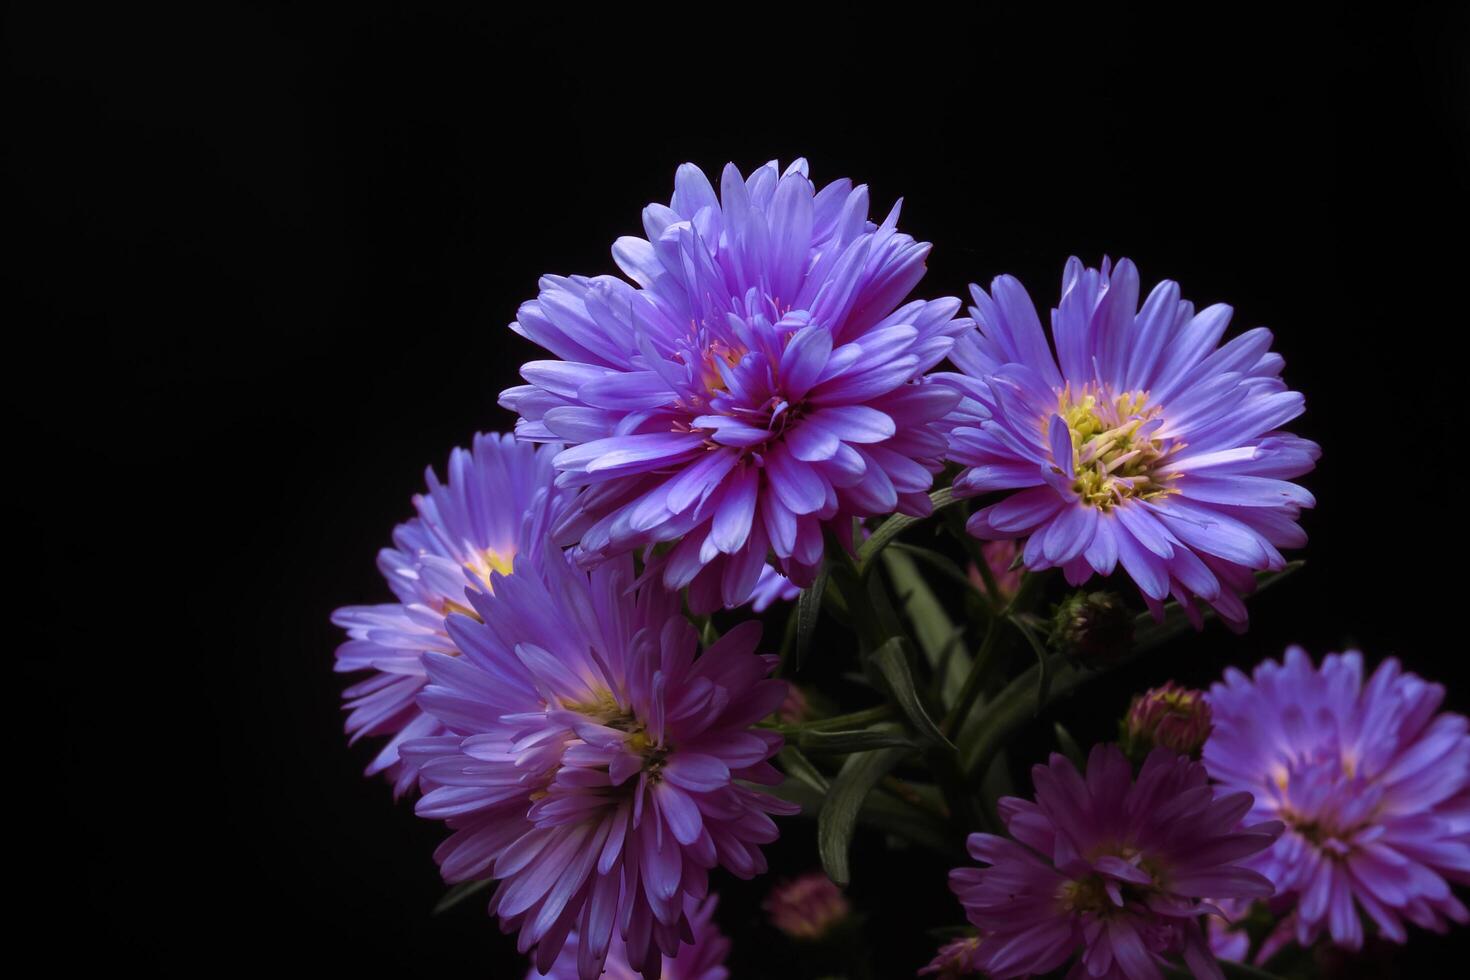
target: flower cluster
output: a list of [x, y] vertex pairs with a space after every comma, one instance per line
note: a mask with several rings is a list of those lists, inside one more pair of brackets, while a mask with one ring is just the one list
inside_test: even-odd
[[[731, 946], [716, 924], [711, 876], [763, 874], [778, 815], [818, 814], [822, 861], [844, 883], [849, 839], [859, 823], [948, 854], [984, 814], [1006, 743], [1051, 700], [1215, 613], [1237, 632], [1248, 624], [1243, 598], [1306, 539], [1297, 521], [1314, 498], [1294, 481], [1314, 468], [1318, 446], [1283, 429], [1304, 409], [1264, 328], [1226, 339], [1230, 307], [1196, 309], [1166, 280], [1142, 299], [1134, 264], [1069, 260], [1047, 331], [1023, 286], [1007, 275], [973, 291], [972, 320], [955, 299], [911, 300], [931, 246], [897, 230], [899, 207], [871, 222], [867, 188], [844, 179], [817, 187], [803, 162], [722, 172], [717, 187], [693, 164], [678, 168], [672, 200], [643, 210], [643, 236], [617, 239], [611, 256], [625, 277], [546, 276], [510, 327], [550, 355], [526, 364], [500, 404], [517, 415], [515, 437], [482, 435], [452, 455], [378, 560], [397, 602], [339, 609], [338, 670], [367, 674], [346, 690], [350, 737], [384, 737], [369, 767], [451, 831], [434, 855], [447, 882], [494, 882], [487, 908], [531, 962], [529, 978], [724, 980]], [[1004, 797], [993, 810], [1010, 835], [969, 834], [970, 865], [949, 878], [973, 930], [946, 944], [919, 975], [1027, 977], [1072, 964], [1070, 976], [1151, 980], [1172, 969], [1220, 978], [1216, 954], [1266, 962], [1289, 942], [1362, 946], [1365, 917], [1388, 940], [1470, 919], [1451, 886], [1470, 884], [1470, 721], [1439, 710], [1445, 692], [1386, 661], [1365, 682], [1360, 654], [1330, 655], [1318, 669], [1296, 648], [1248, 676], [1232, 669], [1207, 694], [1168, 683], [1135, 697], [1120, 723], [1122, 745], [1094, 745], [1082, 771], [1067, 727], [1053, 729], [1064, 752], [1033, 768], [1034, 800]], [[865, 956], [860, 903], [817, 872], [769, 890], [766, 927], [805, 942], [785, 945], [792, 956]], [[803, 674], [803, 691], [771, 675], [799, 667], [819, 618], [829, 615], [857, 635], [823, 653], [861, 650], [866, 705], [856, 711]], [[777, 656], [759, 653], [760, 615], [796, 598]], [[893, 538], [942, 504], [947, 546]], [[1132, 589], [1083, 584], [1122, 572], [1162, 626], [1148, 625]], [[1004, 678], [1024, 637], [1042, 663]], [[1223, 918], [1273, 919], [1266, 941]]]
[[500, 403], [520, 416], [516, 431], [523, 438], [569, 444], [556, 458], [560, 487], [585, 488], [556, 531], [588, 563], [658, 542], [673, 543], [662, 576], [670, 588], [689, 586], [693, 608], [734, 607], [749, 600], [770, 554], [800, 586], [810, 583], [823, 554], [826, 531], [850, 547], [853, 519], [895, 513], [929, 514], [928, 492], [946, 449], [944, 419], [959, 399], [954, 389], [925, 380], [968, 326], [953, 299], [900, 303], [922, 277], [929, 246], [897, 230], [897, 205], [880, 225], [867, 220], [868, 190], [841, 179], [817, 190], [800, 159], [782, 172], [773, 161], [744, 178], [732, 163], [721, 174], [719, 193], [693, 164], [679, 167], [670, 205], [651, 204], [643, 211], [645, 238], [619, 238], [612, 256], [628, 279], [547, 276], [536, 299], [521, 306], [512, 328], [558, 358], [524, 365], [525, 385], [504, 391]]

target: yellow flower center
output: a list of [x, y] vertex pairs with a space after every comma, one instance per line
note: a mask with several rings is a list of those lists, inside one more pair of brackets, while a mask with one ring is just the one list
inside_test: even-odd
[[[1070, 430], [1075, 478], [1073, 488], [1083, 502], [1105, 511], [1130, 498], [1149, 499], [1176, 492], [1167, 485], [1175, 477], [1156, 472], [1183, 444], [1153, 436], [1161, 407], [1148, 404], [1148, 392], [1137, 391], [1116, 395], [1091, 383], [1074, 393], [1069, 384], [1058, 396], [1058, 413]], [[1050, 425], [1050, 417], [1042, 419], [1044, 437]]]
[[[493, 549], [485, 549], [471, 557], [464, 565], [485, 588], [487, 592], [494, 593], [491, 578], [493, 571], [508, 576], [513, 568], [514, 551], [509, 551], [503, 554]], [[466, 604], [447, 597], [444, 601], [445, 613], [458, 613], [482, 621], [473, 608]]]

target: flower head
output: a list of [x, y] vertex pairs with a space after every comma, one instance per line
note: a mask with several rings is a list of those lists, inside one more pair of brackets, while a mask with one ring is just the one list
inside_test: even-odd
[[563, 558], [547, 558], [539, 570], [518, 559], [512, 576], [492, 575], [490, 590], [468, 593], [474, 616], [452, 615], [447, 628], [461, 656], [430, 654], [423, 660], [431, 682], [418, 701], [449, 733], [405, 744], [402, 752], [421, 766], [420, 815], [445, 820], [454, 832], [435, 853], [445, 880], [500, 879], [488, 906], [543, 971], [550, 969], [572, 929], [579, 933], [578, 969], [583, 980], [597, 977], [616, 932], [634, 969], [654, 977], [663, 956], [675, 957], [689, 929], [684, 896], [705, 897], [708, 870], [719, 865], [744, 878], [766, 870], [759, 846], [779, 836], [768, 813], [791, 813], [794, 808], [747, 785], [779, 783], [780, 775], [767, 761], [781, 746], [779, 734], [752, 726], [775, 711], [787, 693], [785, 683], [766, 678], [775, 660], [755, 654], [759, 624], [742, 622], [697, 657], [697, 634], [681, 613], [679, 596], [652, 580], [635, 587], [632, 557], [622, 556], [585, 573]]
[[763, 904], [773, 926], [786, 935], [796, 939], [813, 940], [820, 938], [850, 914], [850, 905], [840, 889], [824, 872], [811, 872], [788, 881], [781, 882], [772, 889]]
[[1183, 687], [1170, 681], [1133, 698], [1124, 723], [1124, 741], [1130, 755], [1143, 755], [1155, 747], [1162, 747], [1182, 755], [1198, 757], [1212, 728], [1211, 710], [1203, 692]]
[[1470, 884], [1470, 722], [1462, 715], [1438, 712], [1445, 689], [1401, 670], [1397, 660], [1386, 659], [1364, 684], [1361, 653], [1329, 654], [1318, 670], [1301, 648], [1291, 647], [1282, 663], [1264, 661], [1249, 678], [1233, 668], [1208, 693], [1215, 726], [1202, 756], [1211, 775], [1224, 789], [1255, 793], [1254, 817], [1284, 821], [1287, 830], [1272, 849], [1250, 863], [1274, 882], [1280, 895], [1296, 899], [1292, 922], [1297, 940], [1305, 946], [1326, 931], [1337, 945], [1358, 949], [1364, 937], [1359, 912], [1366, 913], [1388, 940], [1405, 942], [1404, 920], [1441, 932], [1450, 920], [1464, 924], [1470, 918], [1464, 905], [1451, 893], [1449, 882]]
[[1253, 803], [1246, 791], [1215, 799], [1203, 766], [1161, 748], [1148, 756], [1135, 784], [1128, 761], [1115, 745], [1098, 745], [1090, 753], [1085, 777], [1060, 753], [1032, 769], [1037, 802], [1004, 797], [999, 811], [1015, 840], [975, 833], [968, 840], [970, 856], [990, 866], [951, 871], [951, 885], [983, 939], [975, 955], [981, 967], [997, 979], [1049, 973], [1080, 951], [1079, 969], [1094, 977], [1157, 978], [1159, 958], [1179, 954], [1197, 976], [1219, 976], [1197, 919], [1214, 908], [1203, 900], [1270, 895], [1270, 881], [1234, 863], [1269, 846], [1281, 829], [1279, 824], [1238, 825]]
[[612, 257], [633, 284], [613, 277], [544, 277], [538, 298], [523, 305], [512, 328], [558, 357], [524, 365], [526, 385], [504, 391], [500, 403], [519, 414], [519, 437], [570, 444], [556, 459], [561, 486], [587, 488], [558, 530], [561, 543], [576, 543], [585, 563], [654, 543], [677, 541], [662, 572], [671, 589], [690, 585], [695, 609], [740, 605], [750, 596], [770, 552], [797, 584], [809, 584], [822, 553], [825, 529], [850, 546], [853, 518], [891, 513], [928, 514], [930, 485], [945, 450], [943, 418], [959, 400], [953, 388], [926, 383], [924, 373], [943, 359], [968, 321], [955, 319], [957, 300], [900, 302], [921, 279], [929, 246], [897, 231], [897, 205], [880, 226], [867, 220], [868, 191], [843, 179], [817, 190], [800, 159], [782, 173], [773, 161], [744, 178], [733, 165], [725, 166], [718, 193], [692, 163], [679, 167], [670, 206], [652, 204], [643, 213], [646, 237], [618, 239]]
[[491, 572], [509, 572], [516, 556], [537, 551], [550, 522], [564, 505], [567, 495], [554, 487], [553, 446], [538, 448], [517, 442], [511, 435], [477, 434], [470, 450], [455, 448], [450, 455], [447, 482], [441, 484], [431, 468], [426, 471], [427, 493], [412, 498], [419, 515], [394, 528], [393, 547], [379, 551], [378, 566], [399, 601], [377, 605], [344, 607], [335, 611], [331, 621], [347, 630], [349, 638], [336, 651], [336, 671], [372, 671], [371, 676], [348, 687], [344, 694], [349, 714], [346, 727], [354, 742], [365, 736], [391, 736], [367, 769], [368, 776], [386, 772], [399, 796], [413, 788], [417, 768], [401, 759], [398, 750], [405, 740], [442, 733], [442, 725], [416, 707], [415, 699], [428, 680], [421, 662], [424, 652], [456, 653], [443, 622], [450, 611], [470, 612], [464, 591], [469, 584], [487, 588]]
[[[661, 980], [727, 980], [730, 974], [724, 964], [730, 950], [731, 943], [712, 919], [718, 900], [714, 894], [700, 902], [687, 894], [684, 899], [684, 910], [691, 929], [693, 943], [680, 946], [675, 956], [663, 956], [661, 966]], [[579, 980], [578, 961], [580, 946], [579, 936], [574, 930], [556, 961], [547, 972], [540, 972], [533, 967], [525, 980]], [[602, 976], [603, 980], [637, 980], [639, 974], [630, 964], [625, 944], [615, 934], [610, 944]]]
[[1196, 313], [1174, 282], [1162, 281], [1138, 309], [1139, 278], [1131, 261], [1089, 270], [1075, 257], [1065, 267], [1061, 299], [1052, 316], [1051, 345], [1024, 287], [1007, 275], [994, 280], [990, 294], [972, 286], [977, 329], [958, 342], [950, 358], [964, 373], [942, 375], [967, 395], [952, 418], [950, 458], [967, 467], [953, 485], [961, 495], [1005, 491], [1009, 496], [972, 514], [968, 530], [981, 539], [1025, 538], [1024, 561], [1029, 570], [1060, 567], [1074, 586], [1122, 566], [1157, 613], [1171, 593], [1195, 616], [1194, 597], [1207, 602], [1233, 627], [1242, 628], [1248, 617], [1240, 597], [1254, 588], [1253, 571], [1283, 568], [1282, 548], [1306, 542], [1295, 520], [1314, 498], [1289, 480], [1311, 470], [1320, 451], [1316, 445], [1277, 428], [1302, 413], [1304, 399], [1281, 381], [1282, 358], [1270, 351], [1271, 333], [1259, 327], [1219, 346], [1232, 310], [1221, 303]]

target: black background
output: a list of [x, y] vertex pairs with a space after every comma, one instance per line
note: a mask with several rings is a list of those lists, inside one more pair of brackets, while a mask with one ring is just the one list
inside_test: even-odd
[[[24, 880], [10, 891], [42, 931], [21, 934], [59, 965], [93, 960], [207, 974], [229, 967], [520, 977], [511, 945], [475, 907], [431, 917], [441, 885], [428, 854], [441, 832], [359, 774], [370, 750], [344, 747], [328, 614], [337, 605], [387, 598], [372, 561], [423, 475], [475, 431], [511, 425], [495, 398], [533, 349], [504, 328], [543, 272], [609, 273], [612, 238], [639, 230], [638, 209], [670, 195], [674, 167], [809, 156], [818, 183], [846, 174], [871, 185], [876, 213], [904, 196], [904, 230], [936, 244], [921, 295], [937, 296], [1012, 271], [1049, 307], [1066, 257], [1132, 256], [1147, 283], [1173, 277], [1196, 303], [1232, 302], [1238, 329], [1267, 323], [1309, 408], [1296, 430], [1323, 443], [1305, 572], [1253, 604], [1253, 630], [1239, 639], [1216, 627], [1089, 693], [1067, 711], [1085, 737], [1104, 737], [1136, 686], [1173, 677], [1197, 683], [1301, 641], [1317, 654], [1353, 641], [1450, 685], [1449, 705], [1470, 710], [1464, 615], [1465, 187], [1470, 159], [1466, 16], [1385, 8], [1166, 21], [1109, 6], [1087, 16], [982, 11], [897, 22], [890, 13], [630, 9], [616, 15], [359, 4], [334, 13], [214, 4], [163, 13], [36, 3], [5, 14], [10, 257], [5, 372], [13, 593], [11, 784], [22, 825], [10, 838]], [[935, 944], [922, 929], [961, 918], [943, 886], [943, 863], [861, 840], [852, 895], [869, 915], [879, 977], [910, 976]], [[736, 941], [735, 976], [804, 975], [753, 907], [767, 883], [731, 887], [721, 919]], [[1402, 961], [1406, 976], [1436, 976], [1463, 942], [1417, 935]], [[790, 820], [774, 862], [794, 872], [814, 862], [809, 827]]]

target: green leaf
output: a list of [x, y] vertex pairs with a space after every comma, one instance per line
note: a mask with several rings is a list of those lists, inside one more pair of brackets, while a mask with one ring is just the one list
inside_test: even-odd
[[1070, 733], [1061, 723], [1057, 721], [1054, 725], [1054, 732], [1058, 745], [1059, 751], [1077, 766], [1080, 771], [1085, 771], [1085, 758], [1078, 744]]
[[847, 754], [884, 748], [917, 748], [916, 744], [904, 735], [883, 729], [865, 729], [861, 730], [837, 731], [814, 730], [802, 732], [798, 739], [798, 746], [805, 751], [832, 754]]
[[437, 915], [445, 912], [484, 890], [494, 883], [493, 879], [478, 880], [462, 882], [451, 887], [436, 904], [433, 909], [433, 914]]
[[799, 671], [805, 659], [822, 606], [823, 598], [828, 582], [828, 568], [824, 563], [812, 585], [801, 592], [798, 598], [796, 611], [797, 627], [794, 649], [795, 659], [794, 668]]
[[818, 848], [823, 867], [832, 881], [839, 885], [850, 883], [849, 848], [860, 810], [865, 800], [882, 779], [898, 765], [910, 750], [897, 747], [850, 755], [834, 780], [818, 815]]
[[871, 654], [871, 660], [878, 668], [889, 688], [897, 705], [908, 719], [916, 731], [928, 739], [952, 749], [952, 745], [926, 711], [916, 690], [906, 649], [906, 641], [900, 637], [894, 637], [883, 644]]
[[[884, 521], [859, 548], [858, 565], [865, 575], [870, 568], [873, 560], [901, 531], [925, 518], [918, 518], [896, 514]], [[951, 488], [945, 487], [930, 493], [930, 499], [936, 512], [959, 502], [953, 495]]]
[[782, 770], [792, 779], [805, 784], [819, 793], [824, 794], [829, 790], [830, 784], [826, 778], [801, 752], [797, 747], [788, 744], [777, 754], [777, 760]]
[[892, 542], [883, 554], [886, 562], [897, 553], [913, 559], [931, 568], [960, 587], [988, 601], [988, 597], [955, 562], [945, 555], [932, 549], [900, 542]]
[[883, 562], [895, 590], [902, 600], [905, 612], [913, 627], [915, 638], [931, 669], [939, 673], [941, 690], [959, 691], [969, 670], [970, 658], [967, 651], [957, 644], [960, 632], [917, 568], [909, 550], [893, 546], [882, 555]]
[[1006, 618], [1020, 631], [1031, 647], [1038, 660], [1038, 679], [1036, 692], [1036, 709], [1038, 713], [1045, 707], [1050, 692], [1051, 680], [1051, 673], [1048, 668], [1049, 654], [1044, 645], [1022, 616], [1011, 615]]

